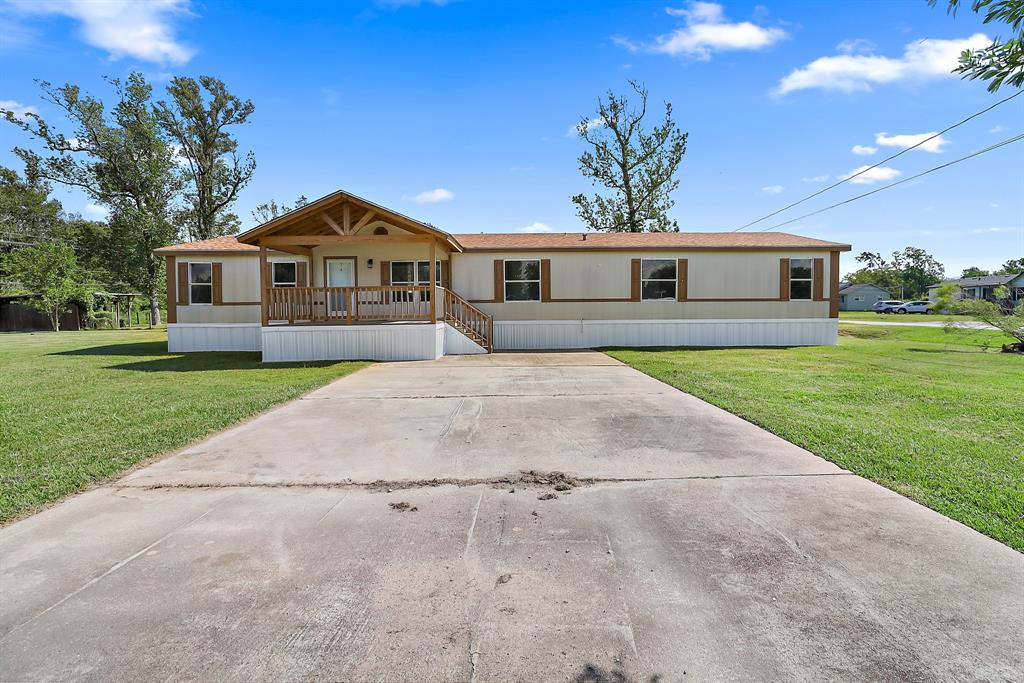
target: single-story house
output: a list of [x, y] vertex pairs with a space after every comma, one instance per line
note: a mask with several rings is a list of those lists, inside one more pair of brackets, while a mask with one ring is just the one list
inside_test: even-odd
[[872, 284], [841, 284], [839, 291], [839, 311], [868, 311], [876, 302], [887, 300], [891, 298], [890, 292]]
[[945, 281], [928, 287], [928, 297], [931, 302], [937, 300], [937, 292], [941, 286], [952, 283], [957, 285], [958, 289], [954, 296], [958, 299], [983, 299], [991, 301], [996, 301], [995, 292], [999, 287], [1006, 287], [1009, 293], [1009, 301], [1014, 306], [1024, 299], [1024, 272], [1015, 274], [1002, 274], [963, 278]]
[[165, 247], [154, 252], [167, 260], [168, 346], [172, 352], [216, 350], [262, 351], [264, 362], [340, 359], [407, 360], [500, 350], [567, 349], [613, 346], [777, 346], [834, 344], [837, 339], [839, 254], [851, 246], [783, 233], [646, 233], [452, 234], [340, 190], [239, 235]]

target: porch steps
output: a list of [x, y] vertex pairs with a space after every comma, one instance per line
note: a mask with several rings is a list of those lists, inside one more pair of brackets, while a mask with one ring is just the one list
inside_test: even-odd
[[493, 321], [491, 316], [485, 313], [451, 290], [444, 287], [444, 311], [443, 320], [489, 353], [493, 352]]

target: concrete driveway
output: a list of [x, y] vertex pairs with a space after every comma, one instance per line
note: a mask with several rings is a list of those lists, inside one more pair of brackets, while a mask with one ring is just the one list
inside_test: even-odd
[[707, 680], [732, 679], [1015, 680], [1024, 678], [1024, 556], [704, 403], [594, 352], [450, 357], [437, 362], [376, 365], [130, 475], [0, 531], [0, 679], [407, 680]]

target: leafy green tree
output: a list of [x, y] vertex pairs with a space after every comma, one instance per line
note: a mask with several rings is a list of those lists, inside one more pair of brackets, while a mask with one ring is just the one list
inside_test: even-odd
[[229, 210], [240, 192], [249, 182], [255, 170], [255, 157], [251, 151], [240, 159], [237, 141], [227, 129], [233, 126], [245, 125], [255, 108], [250, 100], [243, 101], [231, 94], [221, 80], [210, 76], [202, 76], [198, 79], [180, 76], [173, 79], [167, 89], [171, 102], [160, 100], [154, 108], [160, 124], [177, 145], [179, 155], [185, 162], [184, 174], [187, 181], [185, 192], [186, 205], [179, 217], [191, 240], [203, 240], [218, 236], [236, 233], [240, 226], [239, 218]]
[[1024, 273], [1024, 257], [1017, 259], [1011, 259], [1006, 261], [1001, 267], [999, 271], [1002, 274], [1007, 274]]
[[609, 91], [604, 98], [599, 98], [595, 117], [584, 117], [576, 128], [576, 133], [592, 147], [578, 158], [580, 172], [594, 184], [605, 188], [610, 192], [606, 197], [596, 193], [591, 199], [580, 193], [571, 198], [581, 219], [590, 229], [616, 232], [651, 232], [678, 231], [677, 223], [668, 217], [668, 212], [674, 204], [671, 194], [680, 184], [675, 176], [686, 150], [687, 134], [680, 131], [673, 119], [671, 103], [666, 102], [664, 120], [646, 133], [642, 124], [647, 113], [648, 91], [635, 81], [628, 81], [640, 103], [634, 108], [626, 96], [618, 96]]
[[307, 205], [309, 201], [305, 195], [300, 195], [296, 200], [293, 206], [289, 206], [285, 204], [278, 205], [274, 199], [268, 201], [260, 204], [251, 212], [254, 220], [259, 224], [265, 223], [279, 216]]
[[152, 89], [140, 73], [132, 72], [125, 81], [106, 79], [114, 90], [116, 102], [109, 112], [98, 98], [82, 94], [79, 87], [71, 84], [56, 87], [45, 81], [39, 81], [44, 100], [61, 110], [71, 129], [68, 135], [54, 128], [38, 115], [29, 112], [22, 120], [9, 111], [3, 112], [7, 120], [41, 142], [48, 155], [44, 157], [28, 147], [13, 150], [25, 163], [27, 176], [79, 188], [93, 200], [110, 210], [111, 243], [120, 246], [112, 255], [112, 265], [125, 269], [125, 282], [147, 294], [150, 300], [150, 322], [159, 323], [159, 298], [162, 290], [163, 270], [161, 262], [151, 250], [175, 242], [178, 232], [171, 218], [183, 183], [174, 160], [175, 153], [159, 124], [151, 104]]
[[971, 266], [963, 270], [961, 274], [961, 278], [978, 277], [986, 276], [992, 274], [988, 271], [975, 266]]
[[849, 275], [846, 280], [855, 283], [866, 283], [873, 284], [889, 291], [892, 295], [907, 298], [924, 296], [928, 286], [942, 280], [945, 275], [944, 267], [939, 261], [922, 249], [909, 246], [900, 251], [893, 252], [891, 261], [884, 258], [879, 252], [862, 252], [855, 259], [866, 266]]
[[49, 198], [50, 187], [44, 182], [23, 179], [16, 171], [0, 166], [0, 244], [7, 244], [13, 246], [26, 246], [50, 237], [56, 225], [61, 222], [62, 208], [60, 202]]
[[[1024, 299], [1017, 302], [1016, 306], [1007, 311], [1010, 304], [1009, 293], [1006, 287], [1001, 287], [995, 290], [994, 295], [999, 303], [983, 299], [958, 299], [958, 286], [954, 283], [950, 283], [938, 288], [936, 305], [939, 310], [947, 310], [954, 313], [968, 316], [996, 328], [1017, 341], [1013, 344], [1003, 346], [1004, 351], [1024, 352]], [[957, 325], [953, 322], [946, 322], [946, 330], [955, 330]]]
[[[998, 38], [989, 46], [976, 50], [965, 50], [960, 57], [959, 66], [953, 71], [970, 80], [979, 79], [989, 82], [988, 90], [995, 93], [1004, 83], [1020, 88], [1024, 83], [1024, 2], [1020, 0], [972, 0], [970, 7], [973, 12], [983, 15], [983, 23], [1005, 23], [1015, 35], [1004, 41]], [[961, 6], [961, 0], [948, 0], [947, 12], [954, 15]], [[933, 7], [939, 0], [928, 0]]]
[[57, 242], [43, 242], [36, 245], [19, 249], [5, 256], [5, 268], [16, 283], [14, 290], [34, 295], [24, 303], [49, 317], [54, 332], [59, 331], [59, 318], [72, 302], [87, 300], [90, 294], [76, 260], [74, 250], [68, 245]]

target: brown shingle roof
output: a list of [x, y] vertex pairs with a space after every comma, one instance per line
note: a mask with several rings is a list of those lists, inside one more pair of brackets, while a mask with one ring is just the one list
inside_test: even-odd
[[235, 236], [224, 236], [201, 241], [189, 242], [155, 249], [154, 254], [161, 255], [195, 252], [259, 252], [259, 246], [250, 245], [239, 242]]
[[[681, 233], [545, 233], [541, 234], [503, 233], [460, 234], [451, 236], [468, 251], [577, 250], [642, 250], [646, 249], [727, 250], [769, 249], [790, 250], [831, 250], [850, 251], [850, 245], [778, 232], [733, 232], [719, 233], [703, 232]], [[233, 235], [201, 241], [185, 243], [156, 249], [154, 253], [161, 255], [202, 252], [259, 252], [258, 246], [241, 243]]]
[[543, 233], [539, 234], [503, 233], [458, 234], [452, 236], [469, 251], [480, 250], [543, 250], [592, 249], [596, 250], [669, 249], [789, 249], [851, 250], [849, 245], [778, 232], [728, 232], [652, 233]]

